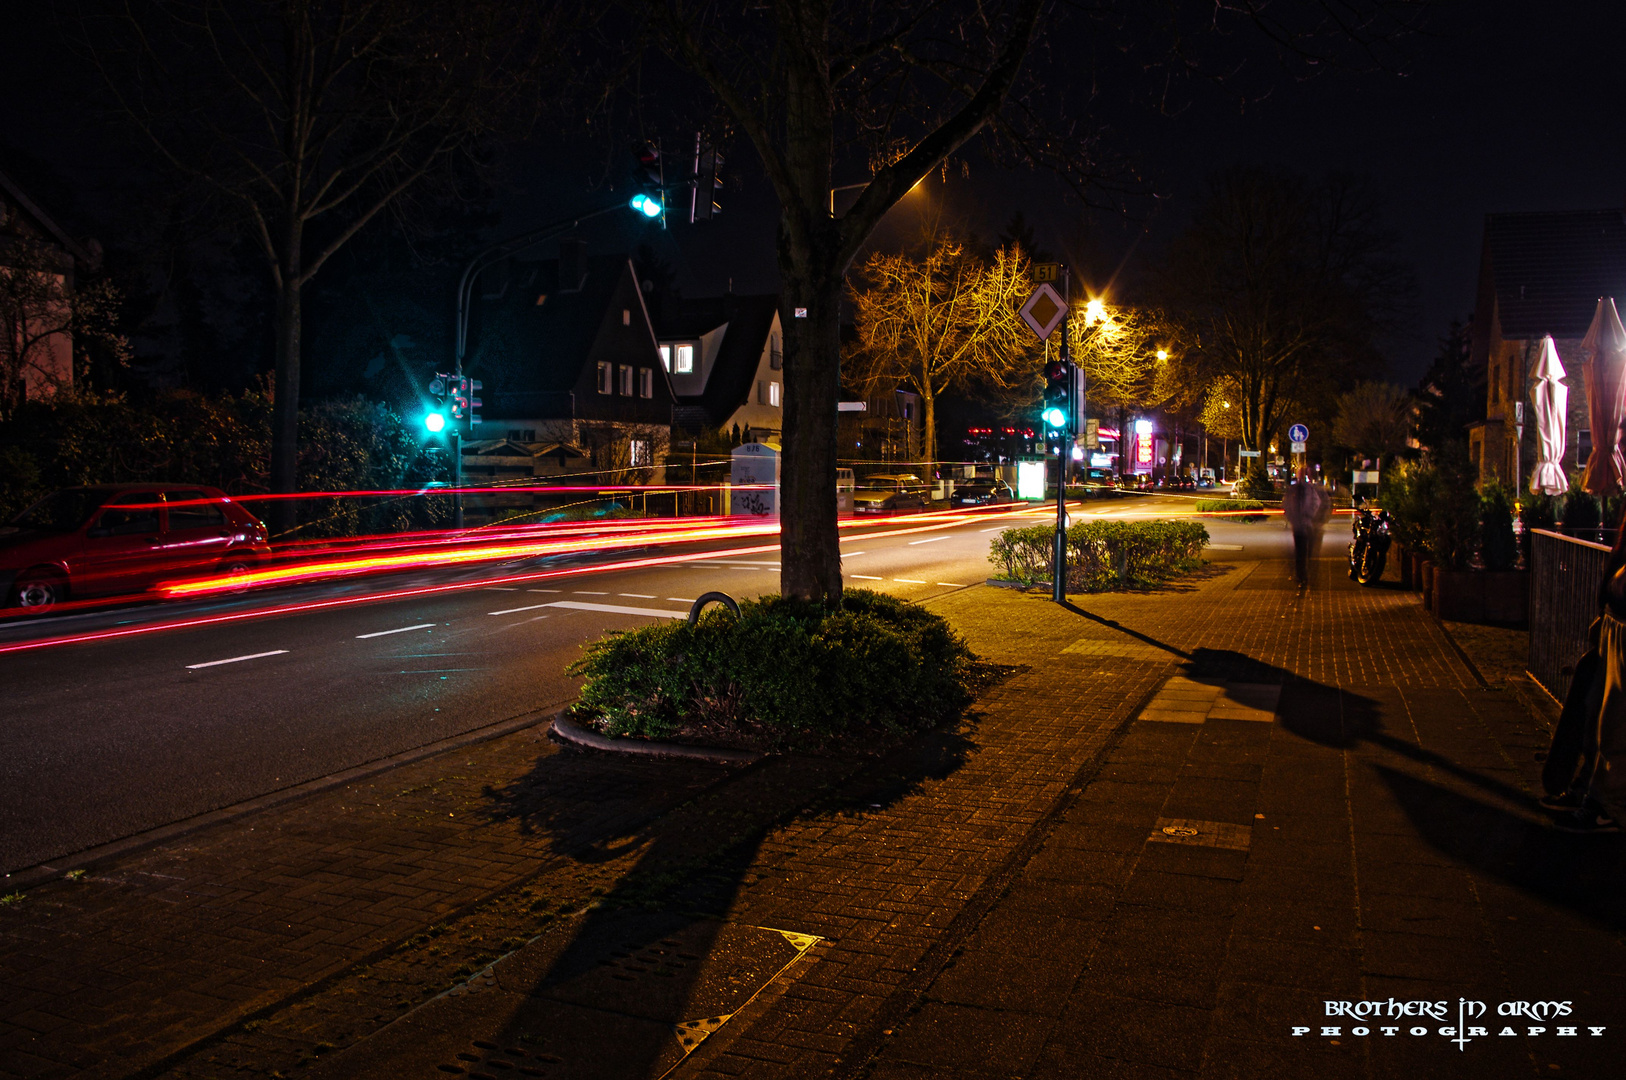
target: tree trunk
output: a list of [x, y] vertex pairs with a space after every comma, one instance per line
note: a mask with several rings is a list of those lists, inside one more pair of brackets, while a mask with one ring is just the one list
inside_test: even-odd
[[[837, 462], [837, 404], [839, 388], [839, 317], [844, 278], [838, 270], [804, 276], [785, 266], [786, 306], [793, 317], [786, 321], [784, 432], [781, 483], [781, 588], [783, 595], [835, 603], [842, 591], [835, 483]], [[794, 310], [805, 302], [806, 318], [794, 318]]]
[[[276, 344], [270, 473], [271, 491], [275, 494], [290, 494], [297, 491], [298, 430], [301, 350], [301, 231], [296, 225], [290, 227], [277, 291]], [[271, 533], [275, 536], [292, 531], [297, 521], [296, 499], [279, 499], [272, 502], [268, 516]]]
[[[929, 382], [923, 381], [921, 394], [924, 413], [923, 420], [923, 437], [922, 456], [925, 460], [923, 464], [928, 473], [934, 473], [937, 453], [935, 413], [935, 395]], [[923, 477], [929, 484], [934, 478], [931, 474]]]

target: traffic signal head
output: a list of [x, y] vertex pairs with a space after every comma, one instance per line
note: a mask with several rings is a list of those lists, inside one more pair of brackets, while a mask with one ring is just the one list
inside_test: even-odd
[[427, 384], [428, 407], [423, 419], [426, 430], [431, 434], [438, 434], [446, 428], [448, 419], [447, 409], [448, 379], [443, 375], [437, 375]]
[[1042, 411], [1042, 418], [1047, 429], [1053, 433], [1062, 433], [1070, 427], [1072, 414], [1071, 390], [1072, 374], [1070, 365], [1060, 360], [1052, 360], [1046, 364], [1043, 372], [1045, 381]]
[[648, 218], [659, 218], [664, 226], [665, 200], [664, 167], [658, 142], [647, 142], [636, 149], [637, 164], [635, 172], [635, 183], [639, 190], [628, 203], [635, 211]]
[[691, 222], [710, 220], [721, 212], [720, 199], [723, 184], [721, 170], [724, 163], [724, 157], [714, 149], [700, 150], [696, 163], [696, 172], [691, 200]]

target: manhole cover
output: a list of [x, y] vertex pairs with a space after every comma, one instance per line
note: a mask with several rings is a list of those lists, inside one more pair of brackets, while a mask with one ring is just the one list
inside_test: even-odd
[[1193, 827], [1181, 825], [1170, 825], [1162, 828], [1161, 832], [1168, 836], [1185, 837], [1190, 837], [1198, 835], [1199, 830]]

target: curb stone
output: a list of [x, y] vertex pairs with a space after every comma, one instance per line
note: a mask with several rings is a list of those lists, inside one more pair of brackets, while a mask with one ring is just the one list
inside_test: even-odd
[[571, 721], [561, 712], [555, 716], [550, 725], [550, 735], [557, 741], [581, 748], [643, 756], [681, 758], [727, 765], [749, 765], [761, 760], [765, 755], [759, 752], [719, 748], [707, 748], [653, 741], [610, 738], [599, 734]]

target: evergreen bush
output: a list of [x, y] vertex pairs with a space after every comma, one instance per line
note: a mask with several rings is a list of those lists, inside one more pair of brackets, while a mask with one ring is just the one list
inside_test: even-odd
[[1514, 529], [1515, 496], [1512, 489], [1503, 484], [1486, 484], [1480, 491], [1480, 556], [1485, 569], [1495, 571], [1513, 570], [1517, 563], [1519, 551]]
[[[1092, 520], [1076, 523], [1067, 532], [1068, 590], [1078, 592], [1094, 592], [1117, 587], [1153, 584], [1201, 565], [1201, 553], [1209, 538], [1205, 526], [1194, 521], [1156, 521], [1134, 522]], [[999, 569], [998, 578], [1028, 584], [1050, 578], [1054, 529], [1048, 526], [1004, 530], [991, 544], [989, 558]]]
[[767, 747], [816, 746], [872, 731], [901, 733], [929, 728], [955, 715], [970, 702], [973, 654], [940, 616], [895, 598], [868, 590], [848, 589], [837, 609], [773, 595], [741, 603], [739, 617], [714, 607], [692, 626], [685, 620], [610, 635], [592, 643], [567, 672], [585, 678], [576, 714], [608, 735], [665, 738], [686, 730], [744, 735]]

